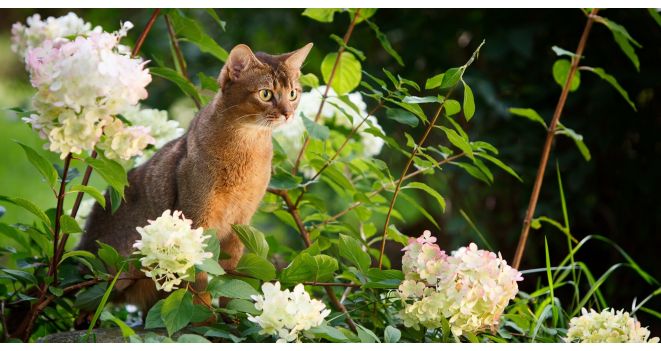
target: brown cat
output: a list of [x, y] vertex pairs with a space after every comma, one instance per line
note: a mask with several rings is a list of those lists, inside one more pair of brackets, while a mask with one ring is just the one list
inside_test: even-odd
[[[220, 89], [211, 103], [201, 110], [183, 136], [167, 144], [147, 162], [128, 173], [129, 185], [126, 189], [125, 198], [115, 215], [95, 204], [86, 225], [79, 249], [97, 251], [97, 240], [115, 247], [121, 255], [129, 256], [134, 250], [132, 246], [139, 237], [136, 227], [147, 225], [147, 220], [157, 218], [166, 209], [181, 210], [185, 216], [193, 221], [194, 227], [216, 228], [222, 250], [232, 257], [219, 262], [226, 270], [235, 268], [243, 252], [243, 245], [231, 229], [230, 224], [248, 224], [258, 207], [270, 180], [272, 152], [272, 128], [292, 118], [300, 98], [301, 88], [299, 82], [300, 68], [312, 46], [311, 42], [302, 48], [290, 53], [275, 56], [259, 52], [254, 54], [248, 46], [241, 44], [232, 49], [218, 79]], [[163, 295], [156, 290], [150, 278], [118, 281], [115, 301], [135, 304], [145, 312]], [[206, 275], [198, 277], [196, 285], [200, 288], [206, 287]], [[132, 274], [143, 274], [132, 269]]]

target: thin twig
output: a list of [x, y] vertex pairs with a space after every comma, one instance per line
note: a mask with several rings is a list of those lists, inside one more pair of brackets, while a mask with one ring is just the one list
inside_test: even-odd
[[168, 15], [164, 15], [164, 20], [165, 18], [166, 25], [170, 39], [170, 41], [173, 47], [180, 71], [180, 72], [184, 77], [188, 77], [187, 66], [181, 50], [179, 45], [179, 41], [177, 38], [171, 23], [171, 21]]
[[71, 152], [65, 157], [60, 186], [57, 198], [57, 204], [55, 217], [53, 249], [53, 254], [51, 263], [48, 272], [48, 276], [53, 277], [53, 285], [57, 285], [57, 272], [59, 240], [61, 223], [60, 219], [63, 213], [63, 206], [66, 193], [66, 187], [67, 181], [66, 181], [72, 157]]
[[420, 140], [417, 144], [410, 156], [404, 169], [401, 176], [398, 181], [392, 197], [385, 221], [381, 243], [380, 253], [378, 263], [378, 268], [382, 269], [382, 262], [385, 249], [389, 223], [395, 203], [404, 180], [409, 169], [412, 164], [415, 157], [423, 145], [434, 126], [444, 107], [446, 102], [453, 91], [455, 86], [453, 86], [446, 95], [429, 124]]
[[3, 335], [2, 342], [4, 342], [9, 338], [9, 334], [6, 321], [5, 314], [5, 301], [3, 300], [1, 301], [0, 302], [0, 319], [2, 323], [3, 331]]
[[[327, 98], [338, 66], [343, 52], [344, 52], [359, 17], [360, 13], [360, 9], [356, 9], [355, 14], [343, 38], [344, 45], [340, 47], [327, 82], [326, 88], [322, 96], [318, 111], [313, 121], [318, 122], [320, 118], [325, 102]], [[305, 137], [304, 142], [298, 155], [291, 173], [295, 176], [297, 174], [301, 161], [307, 147], [308, 147], [310, 140], [309, 136]]]
[[[299, 211], [294, 205], [291, 199], [286, 191], [280, 190], [270, 189], [270, 191], [281, 196], [287, 205], [288, 211], [296, 223], [297, 227], [306, 247], [310, 247], [312, 245], [309, 234], [301, 218]], [[352, 331], [356, 332], [356, 326], [349, 314], [345, 306], [338, 300], [333, 291], [331, 286], [324, 286], [326, 292], [331, 303], [341, 312], [346, 316], [348, 325]]]
[[132, 51], [132, 57], [135, 57], [139, 53], [142, 46], [149, 32], [150, 32], [153, 25], [160, 12], [160, 8], [159, 10], [158, 8], [154, 10], [143, 31], [140, 35]]
[[556, 107], [550, 124], [548, 128], [546, 138], [541, 157], [534, 184], [519, 240], [513, 261], [512, 267], [518, 270], [524, 252], [532, 220], [536, 207], [551, 149], [555, 135], [556, 127], [560, 119], [571, 85], [574, 76], [584, 51], [588, 36], [597, 13], [599, 9], [593, 9], [589, 15], [578, 45], [575, 55], [572, 58], [571, 67]]
[[[325, 286], [333, 287], [337, 286], [340, 287], [359, 288], [362, 286], [359, 284], [350, 283], [334, 282], [302, 282], [301, 284], [305, 285], [314, 286], [322, 286], [327, 287]], [[232, 276], [254, 278], [254, 276], [233, 270], [229, 270], [225, 273]], [[275, 282], [278, 280], [273, 280], [270, 282]]]

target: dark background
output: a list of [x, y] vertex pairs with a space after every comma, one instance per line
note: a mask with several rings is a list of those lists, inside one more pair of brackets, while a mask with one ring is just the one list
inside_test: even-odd
[[[464, 63], [483, 38], [487, 40], [479, 58], [465, 75], [476, 96], [477, 112], [472, 123], [464, 125], [472, 139], [489, 141], [501, 150], [500, 159], [514, 168], [523, 178], [523, 184], [501, 171], [494, 171], [495, 179], [491, 186], [478, 182], [462, 171], [450, 168], [424, 180], [445, 195], [449, 205], [440, 222], [443, 229], [437, 234], [442, 247], [451, 248], [478, 240], [458, 211], [463, 208], [508, 262], [513, 257], [546, 133], [538, 124], [514, 117], [507, 112], [507, 107], [532, 107], [549, 122], [561, 89], [552, 79], [551, 68], [557, 58], [551, 49], [553, 44], [574, 52], [585, 23], [585, 15], [579, 10], [503, 10], [381, 9], [373, 18], [403, 58], [406, 66], [401, 68], [381, 47], [368, 26], [358, 25], [349, 43], [368, 55], [362, 69], [381, 76], [381, 66], [423, 85], [428, 77]], [[660, 188], [661, 122], [661, 29], [644, 9], [604, 10], [602, 15], [623, 25], [643, 47], [637, 50], [640, 61], [640, 73], [620, 50], [605, 25], [595, 24], [588, 40], [582, 64], [602, 68], [616, 77], [639, 108], [635, 113], [610, 85], [588, 72], [583, 72], [580, 90], [569, 95], [562, 119], [564, 124], [582, 134], [593, 159], [587, 163], [569, 138], [559, 137], [554, 145], [536, 213], [562, 221], [560, 198], [555, 174], [557, 161], [562, 173], [572, 232], [579, 240], [588, 234], [600, 234], [615, 241], [655, 278], [661, 279], [659, 227], [661, 207], [656, 196]], [[319, 65], [325, 54], [337, 50], [337, 44], [328, 37], [334, 33], [342, 37], [350, 21], [347, 13], [337, 14], [333, 24], [321, 24], [301, 15], [302, 9], [245, 10], [220, 8], [217, 13], [227, 24], [226, 33], [201, 9], [186, 12], [206, 24], [205, 28], [228, 52], [234, 44], [245, 43], [257, 50], [272, 53], [290, 51], [312, 40], [315, 46], [303, 71], [319, 74]], [[630, 310], [634, 298], [641, 300], [655, 290], [630, 269], [620, 267], [602, 288], [606, 298], [613, 308]], [[567, 253], [566, 239], [559, 231], [546, 226], [539, 230], [532, 230], [521, 269], [544, 267], [544, 235], [548, 238], [552, 261], [558, 263]], [[120, 20], [131, 20], [136, 26], [127, 40], [135, 40], [151, 14], [151, 10], [94, 10], [73, 10], [86, 20], [110, 30], [118, 29]], [[577, 258], [586, 262], [596, 277], [623, 259], [614, 248], [593, 240], [580, 252]], [[189, 44], [182, 43], [191, 76], [200, 71], [215, 76], [221, 67], [218, 61]], [[170, 57], [164, 21], [158, 20], [142, 49], [146, 56]], [[11, 24], [37, 12], [44, 16], [65, 14], [70, 10], [3, 10], [0, 20], [0, 34], [6, 47]], [[167, 82], [156, 78], [151, 85], [148, 105], [165, 109], [181, 94]], [[1, 69], [2, 81], [28, 81], [22, 66], [16, 58]], [[400, 231], [414, 236], [431, 226], [423, 217], [400, 225]], [[395, 174], [400, 172], [405, 161], [401, 156], [385, 148], [379, 157], [388, 163]], [[661, 322], [649, 314], [639, 313], [642, 324], [649, 325], [653, 335], [661, 334]], [[384, 118], [378, 118], [386, 131], [397, 140], [404, 140], [399, 127]], [[542, 276], [529, 275], [520, 288], [531, 291]], [[646, 306], [659, 311], [661, 304], [657, 298]], [[445, 142], [437, 133], [428, 143]], [[434, 207], [431, 199], [423, 199], [428, 208]], [[414, 137], [422, 132], [419, 128], [413, 132]]]

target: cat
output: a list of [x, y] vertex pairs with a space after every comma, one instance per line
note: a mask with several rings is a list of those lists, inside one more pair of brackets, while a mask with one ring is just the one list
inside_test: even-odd
[[[248, 224], [266, 191], [271, 176], [272, 144], [272, 129], [292, 119], [301, 96], [300, 68], [312, 47], [311, 43], [295, 51], [277, 56], [259, 52], [255, 53], [246, 45], [240, 44], [232, 49], [218, 77], [219, 90], [211, 102], [200, 111], [184, 135], [168, 143], [149, 160], [128, 173], [129, 186], [125, 189], [125, 198], [113, 215], [109, 206], [105, 209], [96, 203], [87, 221], [78, 249], [95, 252], [99, 249], [96, 240], [112, 246], [124, 257], [134, 252], [133, 244], [140, 237], [135, 227], [148, 225], [147, 220], [158, 218], [166, 209], [182, 211], [185, 217], [192, 220], [194, 228], [201, 227], [215, 229], [223, 251], [231, 257], [219, 261], [224, 270], [234, 270], [243, 252], [243, 245], [231, 228], [231, 224]], [[132, 267], [130, 273], [144, 278], [133, 280], [118, 280], [112, 301], [137, 305], [143, 312], [143, 316], [165, 294], [156, 290], [154, 282]], [[203, 291], [207, 280], [206, 274], [199, 274], [194, 289]]]

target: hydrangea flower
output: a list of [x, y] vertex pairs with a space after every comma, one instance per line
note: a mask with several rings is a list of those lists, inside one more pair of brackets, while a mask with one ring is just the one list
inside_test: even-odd
[[[274, 131], [274, 137], [284, 149], [288, 155], [296, 156], [302, 146], [305, 129], [301, 115], [313, 121], [317, 114], [326, 86], [319, 86], [301, 94], [301, 100], [292, 120]], [[358, 125], [367, 114], [366, 105], [360, 93], [347, 94], [347, 98], [357, 109], [352, 108], [349, 104], [339, 99], [333, 89], [331, 88], [321, 113], [319, 123], [326, 125], [330, 124], [350, 129]], [[356, 134], [360, 141], [362, 152], [360, 156], [371, 157], [379, 154], [384, 144], [383, 139], [368, 132], [366, 130], [372, 127], [385, 134], [375, 117], [370, 115], [365, 122], [358, 129]], [[306, 176], [311, 177], [316, 172], [303, 169]]]
[[418, 238], [409, 238], [409, 244], [403, 249], [405, 253], [402, 262], [405, 279], [399, 287], [399, 294], [404, 308], [398, 313], [406, 327], [418, 328], [422, 326], [433, 329], [441, 327], [442, 318], [447, 319], [455, 336], [459, 336], [466, 332], [475, 332], [489, 328], [495, 329], [505, 308], [518, 292], [517, 281], [522, 280], [520, 272], [508, 266], [499, 254], [479, 249], [474, 243], [455, 251], [449, 256], [435, 244], [436, 238], [432, 237], [430, 231], [426, 231]]
[[58, 18], [50, 17], [43, 21], [38, 13], [26, 19], [27, 27], [19, 22], [14, 24], [11, 31], [12, 35], [12, 40], [11, 49], [23, 58], [28, 50], [32, 49], [47, 40], [52, 40], [56, 41], [63, 40], [68, 37], [82, 35], [87, 35], [93, 32], [100, 32], [101, 28], [97, 26], [93, 30], [91, 24], [85, 21], [72, 12], [66, 15]]
[[162, 215], [155, 220], [149, 220], [149, 225], [136, 228], [142, 239], [136, 241], [133, 247], [137, 249], [136, 253], [144, 256], [140, 260], [146, 276], [151, 278], [155, 281], [157, 289], [168, 292], [176, 288], [183, 280], [188, 278], [189, 269], [196, 264], [201, 264], [204, 260], [213, 256], [210, 252], [205, 251], [206, 245], [204, 241], [210, 237], [203, 235], [203, 228], [193, 229], [191, 220], [185, 218], [181, 211], [175, 211], [165, 210]]
[[180, 123], [175, 120], [169, 120], [167, 111], [155, 109], [142, 108], [139, 106], [132, 106], [122, 113], [123, 116], [135, 126], [142, 126], [150, 128], [150, 134], [154, 139], [153, 145], [158, 149], [162, 148], [166, 143], [183, 135], [184, 133], [184, 129], [180, 127]]
[[628, 312], [618, 311], [607, 308], [600, 313], [591, 309], [589, 313], [584, 307], [580, 316], [570, 319], [569, 327], [565, 341], [570, 342], [597, 343], [643, 343], [647, 342], [652, 343], [659, 343], [659, 336], [649, 339], [650, 333], [646, 327], [641, 327], [640, 323], [630, 316]]
[[[145, 129], [125, 127], [116, 120], [115, 116], [138, 104], [139, 101], [147, 97], [146, 85], [151, 82], [151, 76], [142, 59], [131, 58], [129, 48], [118, 43], [134, 25], [126, 21], [116, 33], [103, 32], [99, 26], [92, 31], [91, 25], [71, 13], [61, 18], [48, 18], [45, 22], [37, 15], [28, 18], [28, 27], [18, 23], [13, 28], [13, 50], [24, 57], [31, 83], [38, 91], [32, 99], [35, 112], [24, 119], [48, 142], [45, 147], [56, 153], [63, 159], [70, 153], [89, 151], [99, 144], [106, 128], [114, 133], [106, 133], [108, 141], [99, 145], [111, 158], [124, 159], [136, 156], [153, 140]], [[138, 140], [129, 142], [129, 138]]]
[[279, 282], [271, 283], [267, 282], [262, 285], [263, 295], [254, 295], [250, 297], [255, 301], [255, 309], [262, 311], [262, 315], [256, 316], [248, 315], [248, 319], [261, 327], [260, 334], [270, 334], [278, 337], [277, 342], [286, 342], [299, 341], [299, 332], [321, 325], [325, 317], [330, 314], [330, 310], [327, 309], [323, 302], [312, 298], [305, 290], [303, 284], [297, 284], [291, 293], [288, 288], [282, 291]]

